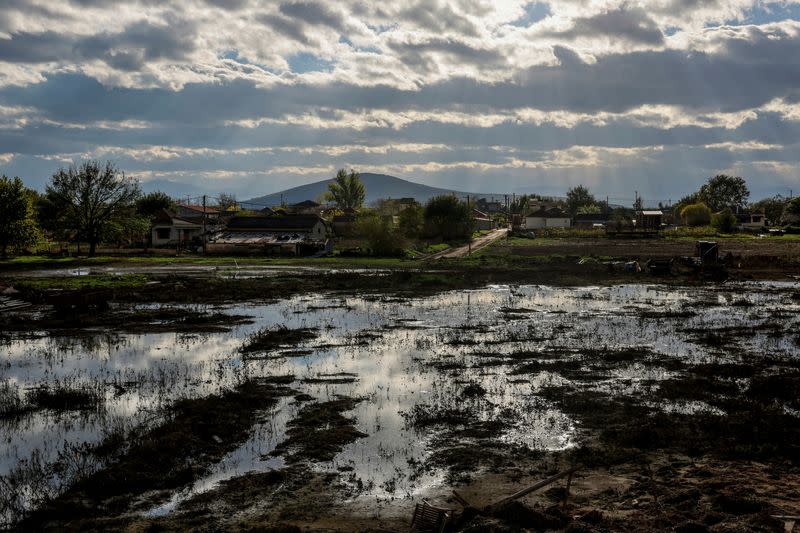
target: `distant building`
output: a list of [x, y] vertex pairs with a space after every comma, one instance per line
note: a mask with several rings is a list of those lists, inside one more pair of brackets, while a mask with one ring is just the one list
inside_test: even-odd
[[636, 230], [660, 230], [662, 226], [664, 214], [661, 210], [644, 210], [636, 212]]
[[546, 208], [542, 207], [537, 210], [530, 213], [525, 217], [525, 225], [526, 229], [557, 228], [567, 228], [571, 227], [572, 220], [570, 216], [560, 208], [556, 207]]
[[746, 213], [744, 214], [736, 214], [737, 225], [740, 230], [749, 230], [756, 231], [764, 229], [767, 224], [766, 214], [762, 213]]
[[152, 246], [173, 246], [190, 244], [194, 239], [198, 239], [202, 237], [203, 229], [203, 223], [202, 216], [185, 217], [162, 209], [156, 216], [152, 223], [151, 230]]
[[191, 218], [198, 217], [202, 218], [205, 211], [207, 221], [211, 220], [214, 221], [218, 220], [220, 216], [220, 212], [216, 209], [209, 207], [204, 208], [200, 205], [180, 204], [178, 206], [177, 216], [182, 217], [189, 217]]
[[473, 208], [473, 219], [475, 222], [475, 230], [481, 231], [492, 230], [496, 228], [496, 224], [494, 220], [486, 213]]
[[348, 236], [352, 236], [355, 231], [356, 221], [357, 219], [355, 214], [342, 214], [342, 215], [333, 216], [332, 225], [334, 233], [337, 237]]
[[286, 210], [290, 213], [298, 215], [302, 214], [307, 215], [319, 215], [324, 209], [324, 205], [312, 200], [306, 200], [301, 202], [289, 205]]
[[481, 198], [476, 201], [475, 205], [477, 209], [481, 211], [490, 215], [505, 212], [505, 203], [498, 201], [493, 200], [495, 199], [488, 200], [485, 198]]
[[284, 216], [237, 216], [230, 219], [224, 229], [218, 232], [209, 239], [208, 251], [214, 252], [233, 251], [257, 251], [274, 254], [304, 255], [330, 250], [331, 244], [328, 238], [328, 230], [324, 221], [317, 215], [288, 215]]
[[583, 213], [585, 214], [576, 214], [573, 218], [573, 223], [574, 227], [584, 229], [589, 229], [607, 225], [610, 220], [610, 215], [598, 213], [594, 214]]
[[410, 198], [386, 199], [381, 199], [376, 202], [376, 207], [381, 215], [387, 215], [396, 216], [406, 209], [418, 205], [418, 203], [414, 198]]

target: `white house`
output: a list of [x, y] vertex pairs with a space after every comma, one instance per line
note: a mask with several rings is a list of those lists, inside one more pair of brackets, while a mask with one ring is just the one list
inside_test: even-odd
[[525, 217], [525, 229], [556, 228], [571, 228], [571, 217], [561, 209], [557, 207], [548, 208], [542, 207], [538, 210], [530, 213]]
[[739, 214], [735, 215], [737, 219], [737, 224], [740, 230], [752, 230], [756, 231], [764, 229], [767, 223], [765, 214], [761, 213], [748, 213], [744, 214]]
[[157, 214], [152, 224], [152, 246], [162, 246], [184, 244], [188, 244], [196, 237], [201, 237], [203, 229], [202, 217], [191, 218], [182, 216], [163, 210]]

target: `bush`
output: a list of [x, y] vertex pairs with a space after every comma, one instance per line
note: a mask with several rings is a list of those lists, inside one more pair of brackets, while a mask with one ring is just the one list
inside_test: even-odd
[[381, 256], [397, 256], [402, 254], [406, 244], [404, 237], [401, 233], [388, 218], [383, 218], [376, 215], [359, 216], [356, 227], [356, 230], [359, 235], [366, 239], [372, 255]]
[[783, 212], [782, 221], [783, 225], [800, 225], [800, 196], [789, 201], [786, 205]]
[[475, 224], [472, 214], [472, 210], [469, 205], [460, 201], [457, 197], [448, 195], [431, 198], [426, 205], [424, 212], [424, 234], [430, 238], [440, 238], [444, 240], [469, 239], [472, 235]]
[[711, 217], [711, 225], [720, 232], [725, 233], [729, 233], [733, 232], [737, 225], [737, 219], [730, 209], [725, 209], [715, 214]]
[[710, 225], [712, 213], [708, 206], [701, 202], [688, 205], [681, 210], [680, 215], [683, 224], [694, 227]]

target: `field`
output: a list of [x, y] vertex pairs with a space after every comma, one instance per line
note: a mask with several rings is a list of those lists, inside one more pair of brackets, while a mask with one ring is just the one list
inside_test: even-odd
[[[728, 283], [715, 284], [613, 271], [605, 263], [659, 255], [692, 255], [691, 242], [624, 242], [618, 246], [556, 239], [500, 243], [466, 259], [424, 264], [331, 261], [324, 266], [288, 261], [158, 261], [107, 258], [93, 262], [5, 264], [5, 282], [34, 305], [0, 317], [0, 427], [0, 520], [7, 528], [100, 530], [142, 529], [408, 530], [413, 506], [423, 500], [459, 511], [453, 530], [568, 529], [572, 531], [783, 531], [789, 516], [800, 515], [800, 287], [796, 243], [767, 248], [760, 240], [724, 242], [723, 250], [739, 258]], [[562, 470], [579, 466], [567, 496], [563, 481], [492, 512], [463, 511], [453, 489], [477, 509]], [[60, 310], [45, 303], [53, 290], [113, 290], [108, 309]]]

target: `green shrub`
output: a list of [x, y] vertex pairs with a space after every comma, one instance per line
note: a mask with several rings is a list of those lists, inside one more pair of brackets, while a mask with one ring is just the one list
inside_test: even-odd
[[705, 203], [699, 202], [697, 203], [688, 205], [681, 210], [680, 215], [683, 224], [693, 227], [710, 225], [712, 213], [709, 207]]
[[732, 210], [726, 208], [718, 213], [712, 214], [711, 223], [712, 227], [713, 227], [720, 232], [725, 233], [730, 233], [734, 231], [737, 225], [737, 217], [730, 211]]

